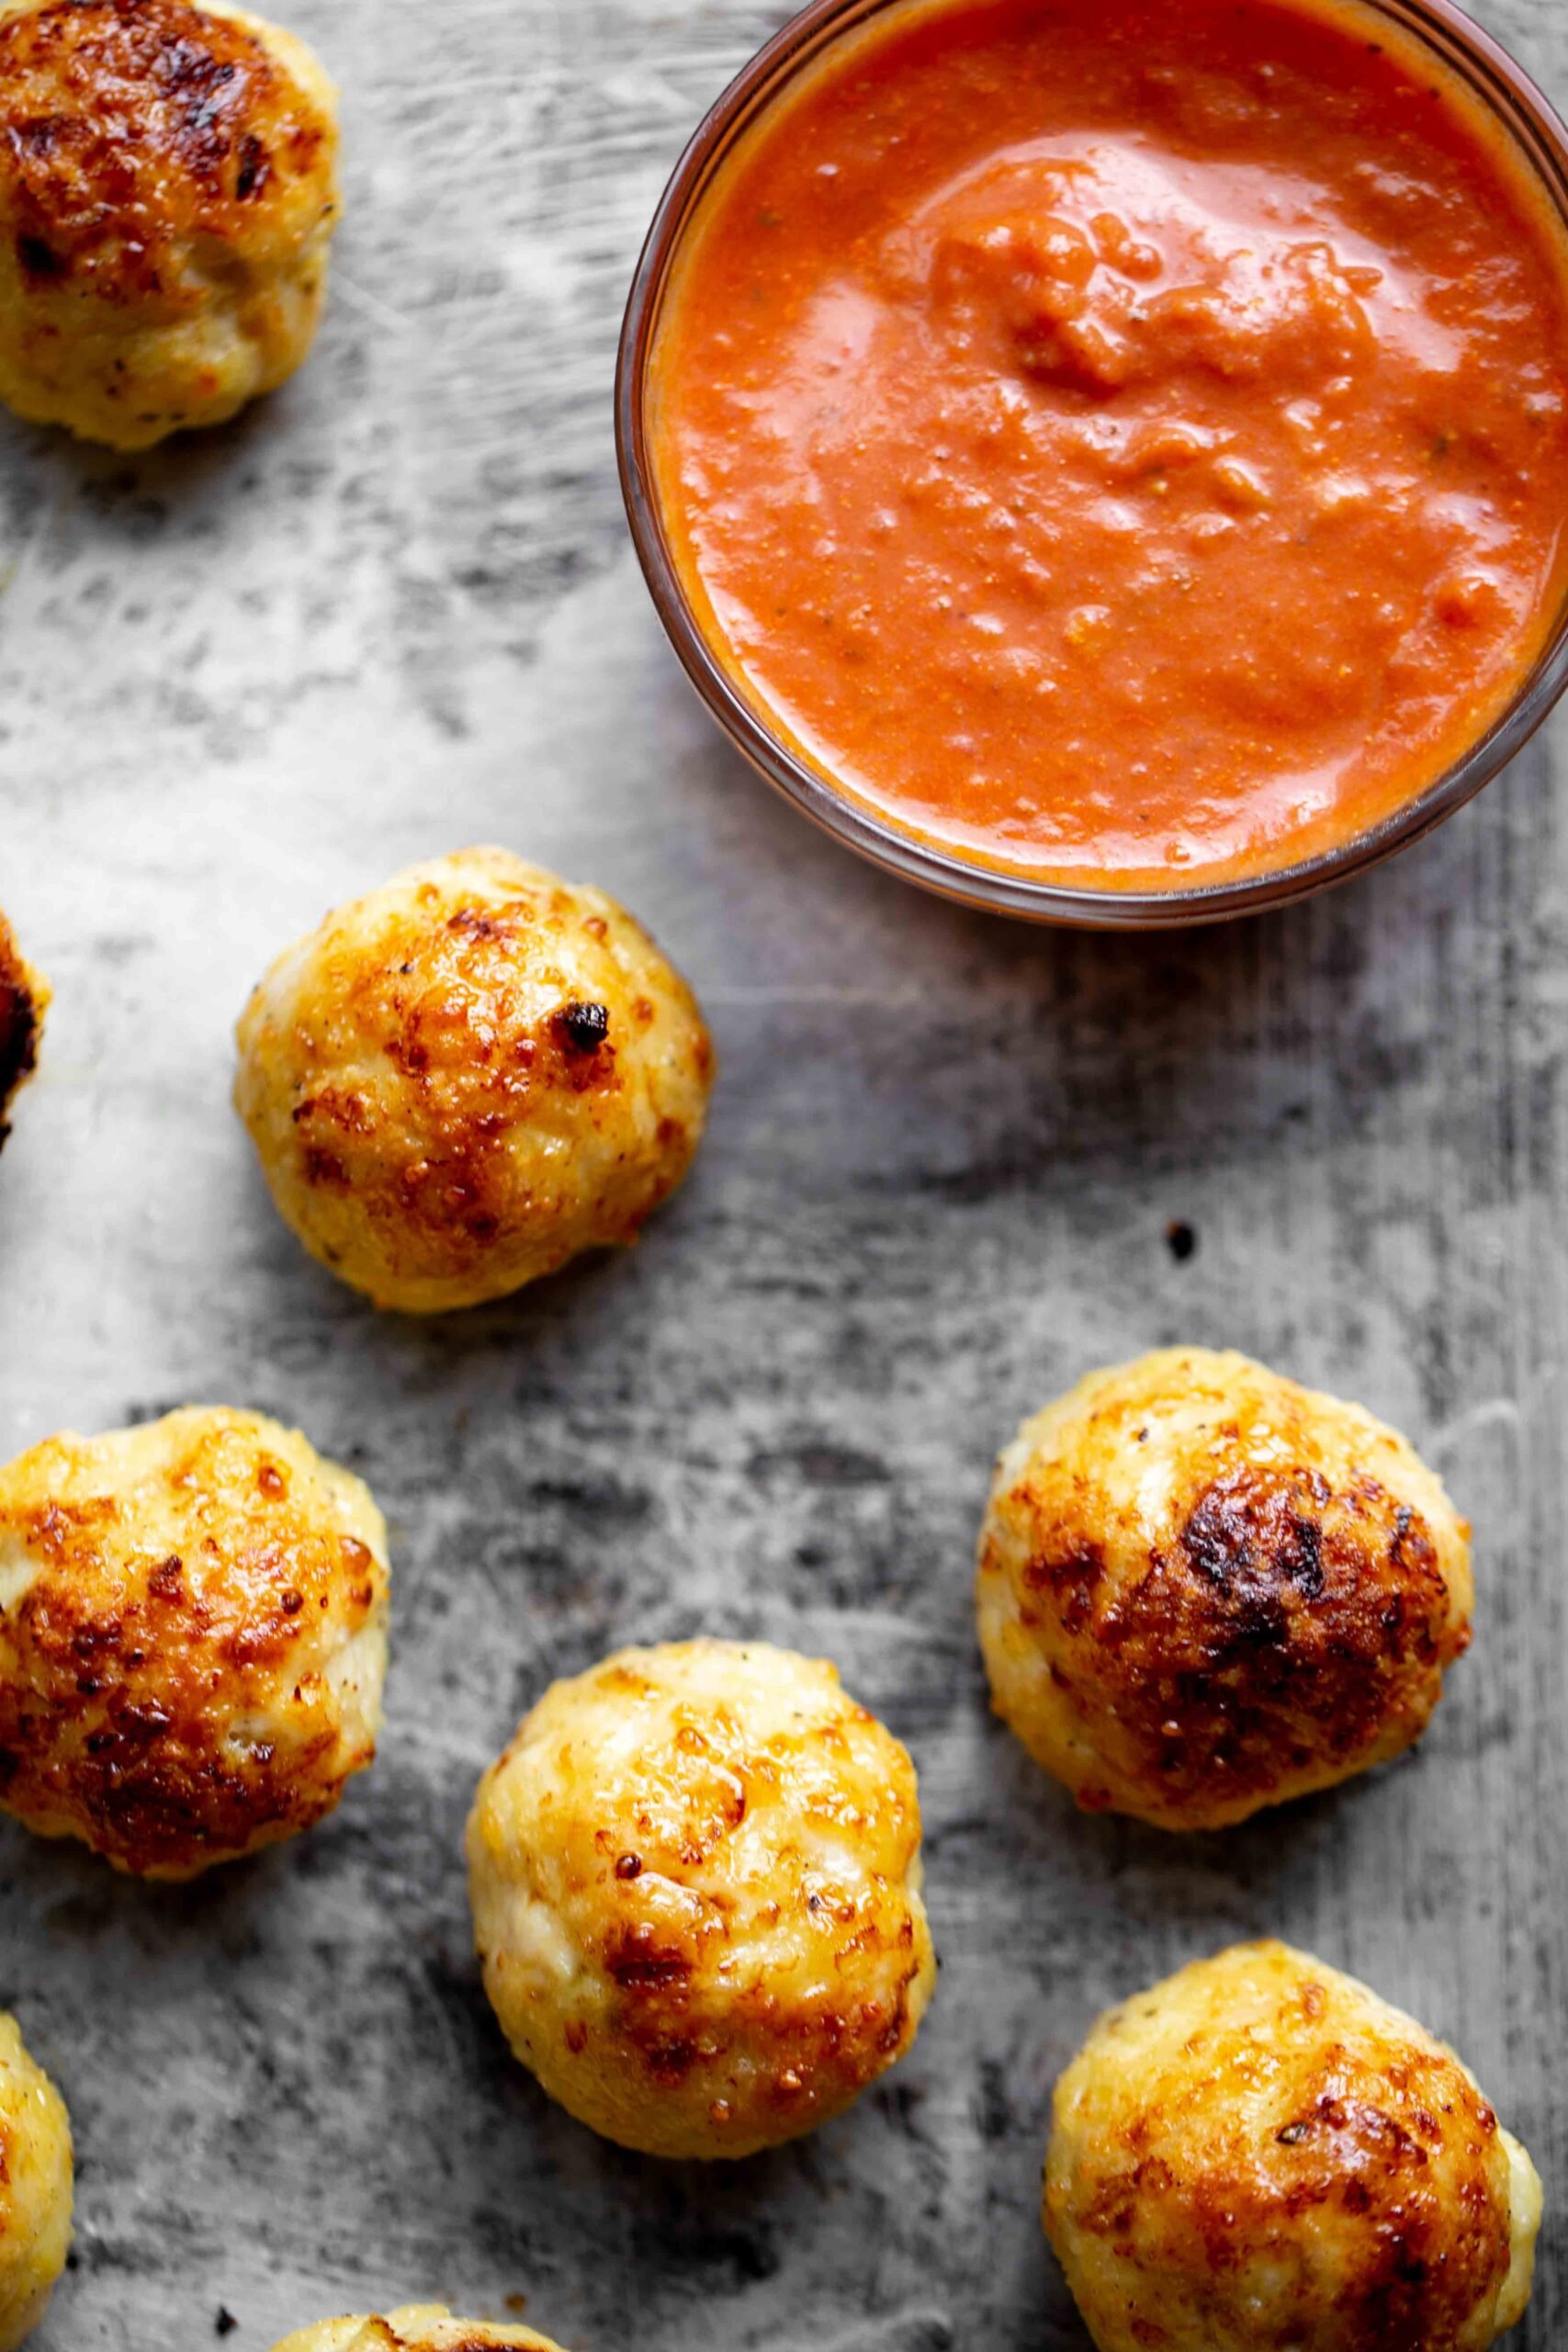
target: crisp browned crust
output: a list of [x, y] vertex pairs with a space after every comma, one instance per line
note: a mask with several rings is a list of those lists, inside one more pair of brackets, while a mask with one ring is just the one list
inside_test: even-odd
[[1368, 1475], [1336, 1491], [1310, 1463], [1259, 1468], [1243, 1462], [1208, 1484], [1190, 1505], [1173, 1545], [1152, 1545], [1139, 1577], [1107, 1589], [1103, 1553], [1070, 1528], [1047, 1525], [1024, 1573], [1038, 1609], [1050, 1618], [1055, 1679], [1085, 1717], [1114, 1720], [1141, 1749], [1168, 1804], [1182, 1806], [1270, 1795], [1284, 1774], [1346, 1761], [1375, 1745], [1391, 1719], [1426, 1720], [1440, 1687], [1441, 1670], [1468, 1646], [1469, 1627], [1450, 1628], [1450, 1598], [1427, 1522]]
[[[336, 1016], [347, 1029], [378, 1041], [403, 1084], [397, 1104], [379, 1104], [369, 1091], [333, 1081], [310, 1088], [292, 1111], [307, 1184], [340, 1192], [357, 1185], [367, 1209], [397, 1233], [398, 1247], [463, 1264], [488, 1250], [514, 1209], [506, 1146], [513, 1127], [559, 1095], [608, 1098], [622, 1085], [610, 1010], [602, 1004], [536, 1010], [528, 963], [541, 922], [536, 906], [522, 897], [510, 905], [443, 913], [399, 912], [381, 930], [376, 960], [344, 966]], [[682, 1154], [650, 1188], [644, 1213], [649, 1214], [684, 1170]], [[561, 888], [548, 910], [551, 920], [571, 918], [570, 899]], [[604, 1238], [630, 1239], [640, 1216], [620, 1234]]]
[[98, 300], [139, 307], [179, 301], [193, 240], [231, 248], [266, 241], [268, 219], [289, 210], [291, 191], [319, 175], [333, 127], [248, 25], [173, 0], [55, 0], [0, 19], [0, 209], [23, 282], [36, 291], [89, 289]]
[[[1421, 2352], [1453, 2341], [1479, 2304], [1495, 2298], [1509, 2266], [1508, 2212], [1490, 2189], [1483, 2161], [1498, 2129], [1495, 2113], [1449, 2062], [1410, 2052], [1393, 2067], [1372, 2069], [1341, 2042], [1329, 2041], [1292, 2082], [1290, 2116], [1259, 2147], [1237, 2130], [1217, 2135], [1201, 2171], [1175, 2167], [1162, 2150], [1181, 2120], [1182, 2099], [1160, 2089], [1120, 2127], [1113, 2164], [1078, 2216], [1080, 2227], [1124, 2246], [1138, 2234], [1141, 2199], [1155, 2196], [1175, 2199], [1174, 2226], [1199, 2274], [1224, 2279], [1261, 2249], [1278, 2250], [1297, 2220], [1317, 2209], [1330, 2209], [1334, 2227], [1353, 2234], [1358, 2251], [1337, 2302], [1338, 2339], [1362, 2352]], [[1460, 2149], [1472, 2177], [1454, 2198], [1433, 2178], [1433, 2157], [1447, 2149]], [[1232, 2061], [1207, 2083], [1211, 2094], [1244, 2096], [1251, 2082]]]
[[[687, 1724], [674, 1753], [649, 1761], [648, 1801], [630, 1827], [636, 1836], [604, 1876], [604, 1918], [596, 1939], [596, 1961], [618, 1995], [611, 2030], [660, 2091], [676, 2090], [705, 2074], [716, 2076], [715, 2098], [738, 2037], [763, 2054], [755, 2071], [756, 2096], [791, 2131], [823, 2107], [831, 2111], [879, 2076], [914, 2038], [911, 1995], [925, 1964], [912, 1913], [896, 1900], [881, 1905], [843, 1896], [831, 1906], [812, 1889], [808, 1866], [795, 1883], [781, 1862], [773, 1893], [829, 1930], [832, 1957], [807, 1997], [784, 2002], [765, 1968], [747, 1957], [729, 1904], [714, 1901], [674, 1921], [648, 1890], [670, 1883], [711, 1886], [733, 1868], [734, 1839], [755, 1803], [766, 1803], [796, 1751], [814, 1739], [848, 1756], [849, 1745], [827, 1727], [803, 1721], [796, 1742], [770, 1741], [766, 1757], [748, 1750], [739, 1724], [723, 1714], [707, 1732]], [[849, 1740], [884, 1749], [890, 1789], [882, 1802], [919, 1824], [914, 1769], [866, 1709], [852, 1706], [842, 1719]], [[817, 1818], [827, 1833], [835, 1813], [848, 1830], [859, 1825], [863, 1810], [848, 1792], [836, 1808], [819, 1803]], [[592, 2030], [586, 2024], [566, 2040], [574, 2057], [587, 2051]]]
[[330, 1675], [333, 1658], [385, 1609], [386, 1566], [317, 1480], [302, 1442], [246, 1416], [185, 1414], [132, 1437], [134, 1465], [123, 1442], [54, 1441], [0, 1473], [0, 1557], [26, 1557], [31, 1580], [0, 1617], [0, 1805], [48, 1835], [75, 1835], [125, 1871], [180, 1877], [304, 1828], [335, 1807], [346, 1780], [370, 1759], [375, 1739], [359, 1719], [349, 1727]]
[[9, 1133], [9, 1110], [17, 1091], [36, 1069], [46, 996], [38, 977], [25, 962], [4, 915], [0, 913], [0, 1148]]

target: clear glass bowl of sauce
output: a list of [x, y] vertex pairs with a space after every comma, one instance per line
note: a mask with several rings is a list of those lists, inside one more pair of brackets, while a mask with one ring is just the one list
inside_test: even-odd
[[1130, 929], [1198, 922], [1286, 902], [1367, 867], [1452, 814], [1515, 755], [1568, 684], [1568, 131], [1528, 75], [1448, 0], [1200, 0], [1195, 15], [1130, 0], [816, 0], [750, 62], [698, 129], [659, 208], [628, 304], [617, 385], [617, 433], [628, 516], [657, 609], [698, 693], [747, 759], [819, 824], [883, 867], [954, 899], [1034, 919]]

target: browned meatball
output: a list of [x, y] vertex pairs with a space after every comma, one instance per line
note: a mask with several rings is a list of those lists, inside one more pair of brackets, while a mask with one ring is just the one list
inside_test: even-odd
[[1359, 1408], [1304, 1389], [1239, 1355], [1178, 1348], [1089, 1377], [1023, 1429], [999, 1464], [978, 1557], [980, 1633], [997, 1707], [1035, 1757], [1089, 1808], [1123, 1811], [1170, 1829], [1215, 1827], [1348, 1777], [1400, 1752], [1419, 1736], [1441, 1694], [1445, 1669], [1468, 1647], [1472, 1593], [1467, 1526], [1407, 1442]]
[[222, 0], [11, 0], [0, 9], [0, 397], [21, 414], [121, 448], [141, 448], [183, 427], [218, 424], [291, 374], [310, 348], [324, 299], [328, 243], [337, 215], [335, 91], [309, 50], [290, 34]]
[[35, 1071], [44, 1017], [51, 994], [42, 976], [25, 960], [5, 915], [0, 912], [0, 1148], [9, 1133], [9, 1114], [16, 1093]]
[[0, 2012], [0, 2352], [16, 2352], [41, 2320], [68, 2257], [72, 2234], [73, 2161], [70, 2121], [59, 2092], [28, 2052], [15, 2019]]
[[640, 925], [603, 892], [568, 883], [501, 850], [479, 848], [433, 860], [336, 911], [275, 961], [241, 1018], [235, 1097], [281, 1215], [314, 1255], [381, 1306], [414, 1314], [447, 1311], [494, 1300], [557, 1270], [581, 1251], [634, 1242], [647, 1219], [685, 1178], [702, 1135], [713, 1075], [711, 1043], [691, 990]]
[[1542, 2197], [1535, 2169], [1451, 2051], [1360, 1984], [1281, 1943], [1243, 1945], [1190, 1966], [1103, 2017], [1056, 2087], [1044, 2200], [1045, 2227], [1100, 2352], [1485, 2352], [1525, 2312]]
[[326, 2321], [296, 2333], [274, 2348], [276, 2352], [559, 2352], [559, 2347], [525, 2327], [455, 2320], [443, 2305], [400, 2308], [381, 2317], [353, 2317]]
[[547, 2090], [583, 2123], [626, 2146], [673, 2159], [740, 2157], [792, 2139], [840, 2113], [911, 2046], [934, 1984], [935, 1963], [921, 1894], [920, 1825], [914, 1766], [889, 1732], [844, 1691], [831, 1665], [760, 1645], [705, 1641], [625, 1651], [546, 1693], [481, 1783], [468, 1834], [470, 1888], [486, 1986], [513, 2048]]
[[0, 1805], [41, 1835], [78, 1838], [123, 1871], [182, 1880], [305, 1828], [333, 1810], [349, 1778], [373, 1759], [386, 1665], [387, 1568], [385, 1523], [362, 1482], [318, 1455], [303, 1438], [257, 1416], [204, 1408], [100, 1438], [55, 1437], [0, 1469]]

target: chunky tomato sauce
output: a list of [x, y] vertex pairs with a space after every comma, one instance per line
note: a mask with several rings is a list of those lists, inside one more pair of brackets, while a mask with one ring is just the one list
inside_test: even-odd
[[1542, 196], [1465, 96], [1353, 9], [1253, 0], [948, 0], [843, 44], [767, 117], [721, 174], [672, 286], [653, 360], [651, 413], [660, 504], [686, 587], [732, 676], [817, 769], [899, 825], [974, 860], [1082, 884], [1177, 888], [1276, 868], [1358, 835], [1432, 782], [1503, 709], [1550, 632], [1568, 584], [1568, 260]]

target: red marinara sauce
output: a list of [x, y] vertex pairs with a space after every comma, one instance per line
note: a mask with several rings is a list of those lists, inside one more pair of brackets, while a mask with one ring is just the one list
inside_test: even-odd
[[769, 722], [841, 792], [967, 860], [1078, 886], [1172, 888], [1270, 872], [1356, 838], [1432, 784], [1502, 711], [1543, 649], [1568, 587], [1568, 254], [1544, 193], [1458, 83], [1344, 0], [950, 0], [901, 12], [838, 45], [750, 131], [703, 204], [665, 304], [649, 379], [657, 489], [679, 574], [720, 661]]

